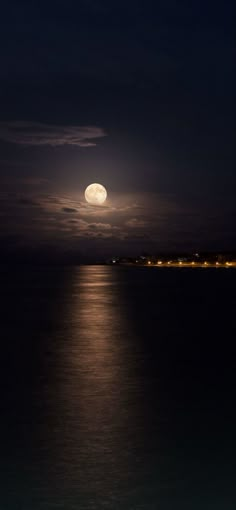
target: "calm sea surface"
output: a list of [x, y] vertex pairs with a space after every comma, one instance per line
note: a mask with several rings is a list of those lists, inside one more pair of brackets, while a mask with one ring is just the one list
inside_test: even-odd
[[235, 414], [235, 351], [236, 269], [183, 269], [86, 266], [67, 268], [0, 268], [1, 317], [0, 398], [0, 510], [211, 510], [232, 510], [236, 508], [235, 483], [236, 478], [234, 437], [236, 425]]

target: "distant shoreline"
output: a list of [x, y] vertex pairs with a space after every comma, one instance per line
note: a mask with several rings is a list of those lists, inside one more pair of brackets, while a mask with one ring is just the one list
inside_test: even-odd
[[210, 263], [204, 264], [206, 263], [172, 263], [168, 264], [168, 263], [157, 264], [153, 263], [149, 264], [121, 263], [114, 263], [116, 264], [111, 263], [107, 264], [110, 266], [129, 267], [137, 267], [160, 268], [158, 269], [165, 268], [175, 268], [204, 269], [210, 268], [219, 269], [229, 269], [236, 268], [236, 263], [231, 262], [233, 263], [221, 263], [223, 264]]

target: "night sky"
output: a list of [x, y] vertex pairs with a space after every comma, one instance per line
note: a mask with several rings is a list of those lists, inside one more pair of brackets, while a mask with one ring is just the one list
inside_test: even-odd
[[[233, 2], [177, 0], [153, 1], [124, 0], [44, 1], [10, 0], [2, 5], [0, 16], [0, 233], [1, 257], [52, 257], [56, 261], [64, 258], [81, 260], [133, 253], [187, 250], [235, 250], [235, 163], [234, 142], [235, 114], [234, 21]], [[89, 206], [84, 200], [84, 188], [93, 181], [106, 185], [109, 201], [102, 207]]]

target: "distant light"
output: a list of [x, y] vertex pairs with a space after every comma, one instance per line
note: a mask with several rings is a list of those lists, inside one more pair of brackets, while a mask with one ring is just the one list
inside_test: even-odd
[[227, 267], [228, 266], [232, 266], [232, 263], [228, 262], [226, 262]]
[[161, 265], [162, 263], [162, 261], [158, 261], [158, 265]]
[[171, 261], [168, 261], [168, 265], [172, 264], [171, 263]]
[[190, 264], [195, 265], [195, 262], [194, 261]]
[[113, 258], [112, 263], [116, 263], [116, 260], [114, 259]]
[[151, 265], [151, 261], [148, 261], [148, 265]]
[[179, 261], [179, 265], [182, 265], [182, 261]]
[[219, 265], [219, 262], [216, 262], [216, 265]]

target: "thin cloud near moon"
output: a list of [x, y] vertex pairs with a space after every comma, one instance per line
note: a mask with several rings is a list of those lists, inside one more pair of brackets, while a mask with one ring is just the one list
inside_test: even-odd
[[69, 126], [45, 124], [37, 122], [17, 121], [10, 122], [0, 122], [0, 139], [10, 143], [28, 146], [50, 146], [52, 147], [70, 145], [70, 146], [89, 147], [97, 145], [95, 140], [107, 136], [103, 128], [94, 126], [79, 126], [67, 125]]

